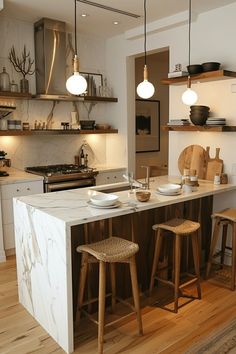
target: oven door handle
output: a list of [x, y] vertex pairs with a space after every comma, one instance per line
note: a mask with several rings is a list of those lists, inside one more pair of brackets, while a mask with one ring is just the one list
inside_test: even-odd
[[92, 177], [91, 179], [86, 179], [70, 181], [66, 181], [57, 183], [46, 183], [45, 186], [45, 192], [50, 192], [64, 190], [70, 189], [77, 188], [85, 187], [95, 185], [95, 181]]

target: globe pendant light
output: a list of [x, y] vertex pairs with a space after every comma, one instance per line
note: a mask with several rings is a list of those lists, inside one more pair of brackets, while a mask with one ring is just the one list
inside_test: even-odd
[[75, 95], [79, 95], [85, 92], [87, 88], [87, 82], [85, 78], [79, 73], [79, 61], [77, 53], [77, 23], [76, 4], [77, 0], [74, 1], [75, 7], [75, 12], [74, 10], [75, 16], [74, 22], [75, 32], [75, 47], [74, 66], [74, 74], [67, 79], [66, 84], [66, 88], [70, 93]]
[[148, 98], [152, 97], [155, 91], [153, 84], [148, 81], [148, 70], [146, 62], [147, 62], [146, 47], [146, 0], [144, 0], [144, 46], [145, 60], [144, 71], [143, 75], [144, 79], [137, 87], [137, 92], [138, 96], [144, 99], [148, 99]]
[[[191, 89], [191, 78], [189, 74], [187, 84], [187, 89], [182, 95], [182, 99], [183, 103], [190, 106], [197, 102], [198, 97], [195, 91]], [[189, 49], [188, 47], [189, 51], [189, 64], [190, 66], [190, 61], [191, 41], [191, 0], [189, 0]]]

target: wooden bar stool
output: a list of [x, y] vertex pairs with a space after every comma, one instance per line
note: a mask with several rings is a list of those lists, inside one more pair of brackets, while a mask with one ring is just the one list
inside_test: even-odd
[[[119, 301], [115, 293], [115, 263], [129, 263], [134, 303], [134, 307], [131, 308], [136, 312], [139, 334], [143, 334], [139, 295], [137, 277], [135, 255], [138, 251], [139, 247], [136, 243], [117, 237], [110, 237], [106, 239], [95, 243], [93, 243], [82, 245], [77, 247], [77, 251], [82, 253], [79, 287], [78, 298], [78, 306], [77, 317], [79, 321], [82, 307], [89, 302], [83, 303], [85, 284], [88, 265], [90, 263], [99, 262], [99, 281], [98, 312], [98, 321], [94, 321], [98, 324], [98, 353], [103, 354], [104, 321], [105, 309], [105, 301], [106, 293], [105, 295], [106, 277], [106, 262], [111, 265], [112, 308], [114, 307], [116, 298]], [[127, 302], [126, 304], [130, 306]]]
[[226, 247], [233, 250], [232, 251], [231, 274], [231, 290], [234, 291], [235, 289], [236, 262], [236, 208], [229, 208], [222, 211], [217, 212], [212, 215], [213, 221], [215, 221], [212, 239], [210, 248], [209, 259], [208, 257], [206, 276], [208, 278], [210, 273], [211, 267], [213, 260], [218, 239], [220, 235], [220, 230], [222, 226], [222, 233], [221, 254], [221, 260], [220, 265], [224, 266], [224, 261], [226, 245], [228, 225], [231, 225], [232, 229], [232, 247]]
[[[155, 232], [156, 239], [155, 246], [154, 257], [151, 275], [150, 286], [149, 290], [151, 294], [153, 288], [155, 279], [174, 288], [174, 312], [177, 313], [178, 311], [178, 303], [179, 293], [181, 289], [195, 282], [197, 286], [198, 298], [201, 299], [200, 274], [200, 265], [199, 248], [198, 235], [197, 231], [200, 227], [199, 223], [188, 220], [175, 218], [163, 223], [154, 225], [152, 227]], [[157, 273], [159, 272], [158, 265], [160, 258], [161, 251], [162, 239], [165, 235], [164, 232], [166, 231], [171, 232], [171, 234], [174, 238], [174, 247], [173, 251], [174, 255], [173, 272], [173, 281], [159, 277]], [[183, 237], [191, 237], [195, 274], [188, 274], [192, 279], [180, 285], [180, 274], [181, 252], [181, 242]]]

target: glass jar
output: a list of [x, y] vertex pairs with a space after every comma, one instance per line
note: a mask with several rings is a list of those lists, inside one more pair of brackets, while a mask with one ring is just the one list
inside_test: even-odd
[[10, 79], [9, 75], [6, 71], [6, 69], [4, 66], [3, 69], [2, 73], [0, 73], [0, 90], [3, 91], [10, 91]]
[[10, 91], [13, 92], [18, 92], [18, 86], [14, 81], [13, 79], [10, 86]]

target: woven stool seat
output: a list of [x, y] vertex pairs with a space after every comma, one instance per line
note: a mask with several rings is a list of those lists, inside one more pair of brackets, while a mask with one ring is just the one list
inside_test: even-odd
[[95, 243], [82, 245], [77, 247], [77, 252], [86, 252], [94, 257], [99, 260], [105, 262], [118, 262], [131, 257], [138, 252], [139, 248], [138, 244], [129, 241], [121, 238], [115, 237], [111, 237]]
[[236, 208], [228, 208], [219, 212], [214, 213], [212, 216], [213, 217], [218, 217], [229, 220], [235, 222], [236, 222]]
[[200, 228], [200, 224], [197, 222], [196, 222], [189, 220], [184, 219], [174, 218], [163, 223], [154, 225], [152, 226], [153, 230], [158, 230], [156, 229], [160, 228], [164, 230], [170, 231], [174, 234], [190, 234], [196, 231]]

